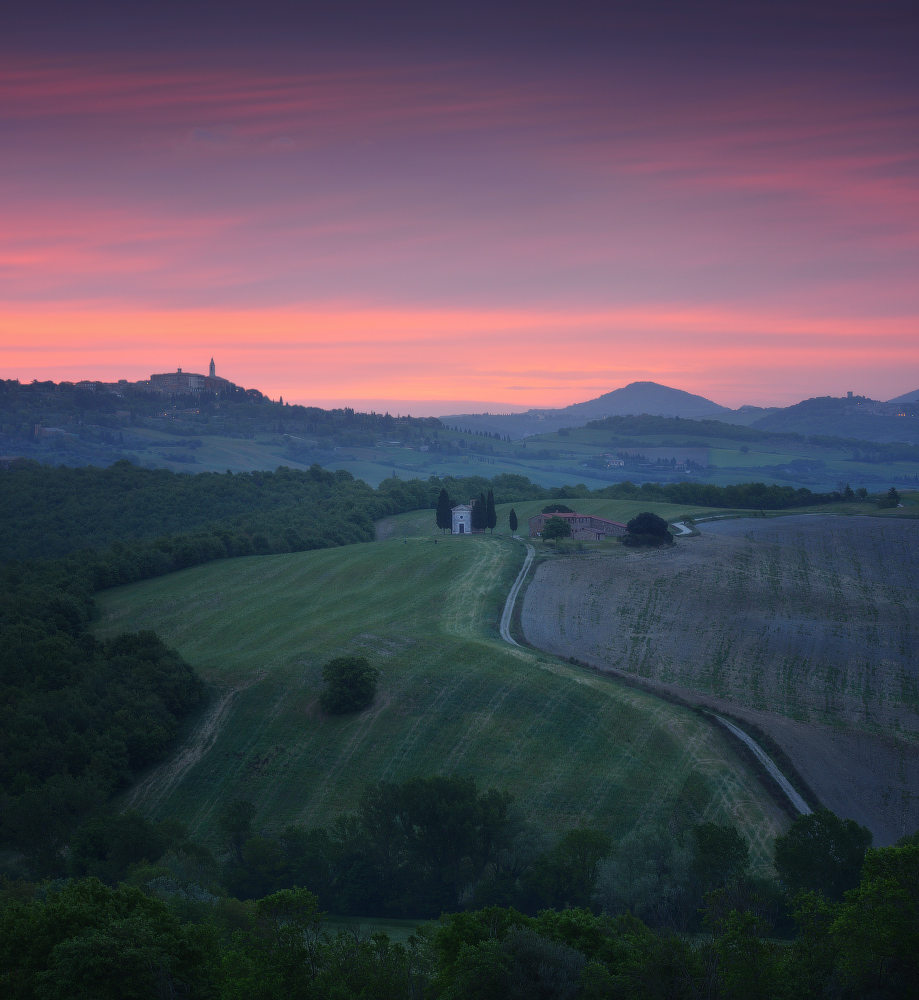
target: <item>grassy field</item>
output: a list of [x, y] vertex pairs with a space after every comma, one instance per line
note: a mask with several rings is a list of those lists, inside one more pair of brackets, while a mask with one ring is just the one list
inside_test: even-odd
[[[127, 800], [154, 817], [176, 816], [207, 837], [221, 803], [237, 795], [257, 804], [259, 825], [272, 828], [291, 821], [322, 825], [355, 806], [366, 782], [440, 773], [476, 776], [481, 785], [510, 789], [526, 814], [555, 830], [585, 823], [619, 834], [654, 821], [734, 820], [750, 837], [756, 857], [763, 859], [785, 819], [721, 734], [693, 713], [549, 657], [506, 646], [496, 636], [504, 597], [522, 562], [523, 546], [505, 537], [405, 538], [322, 551], [224, 561], [99, 594], [101, 635], [152, 627], [186, 656], [216, 690], [212, 705], [175, 757], [144, 780]], [[322, 662], [343, 652], [367, 655], [382, 671], [376, 705], [356, 717], [326, 718], [317, 707]]]

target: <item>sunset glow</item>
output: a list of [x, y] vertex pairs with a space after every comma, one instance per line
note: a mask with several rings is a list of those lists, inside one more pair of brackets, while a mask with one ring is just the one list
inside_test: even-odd
[[448, 50], [412, 39], [372, 47], [338, 38], [335, 45], [240, 51], [238, 43], [129, 53], [118, 49], [10, 52], [0, 71], [0, 360], [4, 377], [21, 379], [146, 378], [152, 371], [202, 370], [212, 354], [226, 378], [284, 399], [321, 406], [373, 399], [437, 414], [463, 403], [562, 406], [647, 378], [732, 404], [787, 404], [808, 396], [856, 391], [882, 400], [919, 387], [919, 100], [896, 60], [876, 51], [771, 50], [748, 61], [680, 45], [634, 47], [619, 39], [607, 49], [496, 52], [458, 43]]

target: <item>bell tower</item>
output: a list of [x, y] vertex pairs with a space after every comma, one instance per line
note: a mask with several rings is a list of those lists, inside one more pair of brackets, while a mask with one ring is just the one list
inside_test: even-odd
[[215, 364], [213, 356], [210, 361], [209, 372], [209, 377], [214, 378], [216, 374], [215, 369]]

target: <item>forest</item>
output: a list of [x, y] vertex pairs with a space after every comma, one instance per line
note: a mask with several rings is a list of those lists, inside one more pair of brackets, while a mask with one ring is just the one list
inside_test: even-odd
[[[249, 802], [230, 801], [219, 818], [222, 840], [214, 853], [172, 820], [154, 825], [135, 813], [107, 814], [86, 825], [74, 840], [66, 879], [0, 881], [0, 986], [8, 997], [127, 998], [169, 997], [272, 1000], [283, 998], [520, 998], [793, 1000], [824, 996], [845, 999], [913, 997], [919, 984], [919, 834], [904, 838], [897, 846], [873, 851], [869, 831], [823, 810], [799, 818], [776, 843], [772, 877], [749, 871], [748, 846], [734, 827], [702, 822], [679, 836], [665, 829], [641, 843], [627, 838], [616, 845], [600, 831], [575, 828], [548, 845], [514, 813], [511, 798], [463, 779], [433, 778], [368, 788], [357, 814], [340, 818], [331, 830], [255, 831]], [[374, 895], [432, 919], [403, 940], [329, 921], [324, 908], [350, 898], [366, 914]]]

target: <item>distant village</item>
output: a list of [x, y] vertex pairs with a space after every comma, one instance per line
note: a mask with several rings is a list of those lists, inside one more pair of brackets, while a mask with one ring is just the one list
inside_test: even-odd
[[107, 382], [95, 380], [84, 380], [76, 382], [63, 381], [58, 383], [34, 381], [30, 383], [18, 385], [20, 390], [30, 391], [66, 393], [78, 390], [109, 393], [120, 396], [127, 391], [151, 391], [166, 395], [215, 395], [229, 391], [240, 391], [242, 387], [216, 374], [215, 360], [211, 357], [208, 375], [184, 371], [180, 367], [174, 372], [151, 374], [150, 379], [133, 382], [123, 378], [115, 382]]

